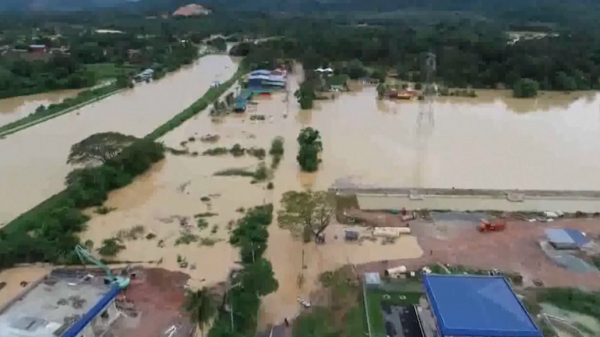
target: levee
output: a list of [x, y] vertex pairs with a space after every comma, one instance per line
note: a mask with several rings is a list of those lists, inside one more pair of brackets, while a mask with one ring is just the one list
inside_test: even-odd
[[582, 212], [587, 213], [593, 213], [600, 212], [600, 191], [589, 191], [531, 190], [498, 190], [476, 189], [446, 189], [424, 188], [376, 188], [351, 186], [353, 187], [333, 187], [329, 190], [337, 193], [350, 194], [356, 195], [359, 208], [363, 210], [379, 210], [402, 209], [415, 210], [419, 209], [461, 211], [489, 211], [526, 212], [559, 211], [570, 213]]

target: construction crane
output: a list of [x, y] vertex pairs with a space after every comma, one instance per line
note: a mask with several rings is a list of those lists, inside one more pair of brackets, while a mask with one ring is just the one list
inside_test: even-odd
[[94, 264], [98, 267], [104, 270], [106, 274], [105, 279], [112, 285], [118, 286], [120, 289], [124, 289], [128, 287], [130, 283], [130, 279], [129, 278], [113, 275], [108, 267], [98, 260], [93, 257], [83, 246], [79, 245], [75, 246], [75, 251], [84, 266], [86, 261]]

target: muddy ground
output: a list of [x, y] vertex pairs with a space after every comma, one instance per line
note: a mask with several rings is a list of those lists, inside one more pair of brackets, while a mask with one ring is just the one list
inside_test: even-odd
[[547, 223], [532, 223], [524, 221], [508, 221], [506, 230], [502, 232], [479, 233], [476, 229], [477, 221], [457, 218], [446, 221], [412, 221], [410, 227], [424, 253], [422, 257], [414, 259], [394, 260], [366, 263], [356, 266], [360, 272], [373, 271], [383, 272], [386, 268], [403, 265], [410, 269], [437, 262], [483, 269], [494, 269], [517, 272], [523, 275], [524, 286], [532, 285], [532, 280], [541, 280], [545, 286], [574, 286], [589, 289], [600, 290], [600, 273], [579, 274], [556, 265], [540, 248], [539, 241], [545, 239], [544, 230], [550, 228], [569, 228], [585, 231], [589, 237], [600, 236], [600, 219], [568, 219]]

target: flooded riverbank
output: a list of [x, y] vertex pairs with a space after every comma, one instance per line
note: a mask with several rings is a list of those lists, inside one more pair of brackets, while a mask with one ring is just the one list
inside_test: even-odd
[[65, 175], [73, 168], [65, 163], [71, 145], [94, 133], [113, 131], [142, 137], [187, 107], [205, 93], [214, 81], [226, 81], [237, 71], [237, 64], [227, 55], [209, 55], [198, 60], [192, 65], [170, 74], [159, 81], [138, 86], [132, 90], [125, 91], [86, 106], [78, 110], [29, 128], [0, 141], [0, 154], [4, 163], [0, 167], [0, 190], [4, 192], [0, 197], [0, 224], [9, 221], [62, 189]]
[[82, 90], [63, 90], [61, 91], [57, 91], [26, 96], [13, 97], [4, 99], [0, 99], [0, 126], [10, 123], [25, 117], [34, 112], [41, 105], [47, 106], [51, 104], [58, 104], [66, 98], [74, 97]]

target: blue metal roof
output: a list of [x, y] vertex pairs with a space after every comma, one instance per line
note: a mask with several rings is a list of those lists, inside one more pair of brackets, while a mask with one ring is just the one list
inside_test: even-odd
[[583, 232], [577, 230], [569, 229], [546, 229], [545, 233], [548, 239], [551, 243], [560, 244], [566, 244], [575, 245], [579, 247], [583, 246], [590, 241]]
[[513, 292], [507, 280], [502, 276], [490, 277], [486, 276], [442, 275], [429, 274], [423, 276], [423, 282], [433, 313], [437, 319], [439, 330], [443, 336], [452, 336], [517, 337], [543, 337], [542, 333], [536, 326], [524, 307]]
[[84, 315], [64, 332], [60, 337], [77, 337], [95, 317], [97, 317], [105, 308], [121, 291], [118, 286], [112, 286], [108, 292]]

